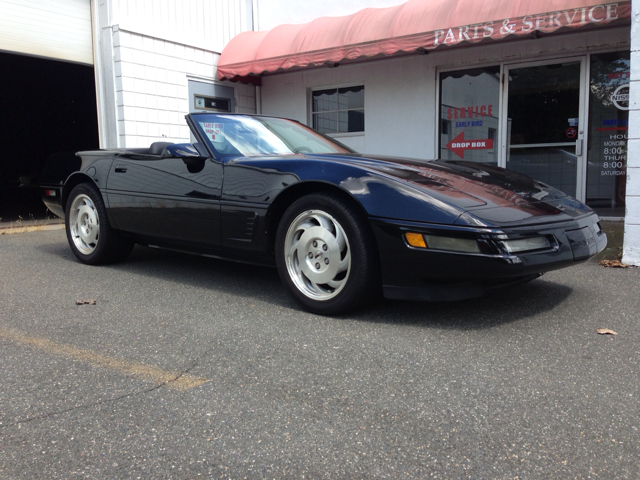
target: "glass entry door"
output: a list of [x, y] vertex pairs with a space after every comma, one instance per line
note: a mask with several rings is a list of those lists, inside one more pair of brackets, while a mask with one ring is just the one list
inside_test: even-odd
[[506, 161], [506, 168], [525, 174], [555, 187], [572, 196], [580, 198], [584, 197], [582, 176], [584, 171], [583, 162], [584, 89], [585, 61], [581, 58], [553, 63], [505, 67], [505, 74], [503, 130], [506, 134], [506, 142], [503, 146], [503, 157]]

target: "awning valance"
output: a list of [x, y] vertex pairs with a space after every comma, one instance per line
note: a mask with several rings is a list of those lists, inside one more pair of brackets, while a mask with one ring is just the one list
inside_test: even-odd
[[466, 42], [473, 43], [489, 39], [498, 40], [511, 35], [528, 36], [550, 33], [561, 29], [610, 24], [614, 22], [628, 22], [631, 16], [631, 2], [599, 3], [589, 0], [411, 0], [406, 3], [391, 8], [367, 8], [349, 16], [339, 17], [321, 17], [306, 24], [278, 26], [268, 31], [242, 33], [233, 38], [223, 51], [217, 68], [219, 79], [234, 79], [292, 68], [337, 63], [344, 60], [416, 51], [456, 45]]

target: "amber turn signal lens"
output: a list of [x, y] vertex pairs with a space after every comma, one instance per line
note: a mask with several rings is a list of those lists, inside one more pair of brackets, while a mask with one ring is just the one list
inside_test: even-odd
[[416, 233], [405, 233], [405, 237], [409, 245], [414, 247], [423, 248], [427, 248], [427, 246], [423, 237], [422, 234]]

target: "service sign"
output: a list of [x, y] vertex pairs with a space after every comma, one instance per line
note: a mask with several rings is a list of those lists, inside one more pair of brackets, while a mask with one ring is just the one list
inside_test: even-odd
[[507, 18], [495, 21], [489, 21], [479, 24], [461, 26], [433, 32], [433, 40], [423, 48], [435, 48], [441, 45], [455, 45], [462, 42], [477, 42], [487, 38], [496, 39], [501, 39], [509, 35], [524, 35], [533, 34], [537, 32], [550, 33], [564, 27], [576, 28], [591, 24], [605, 24], [621, 19], [628, 19], [631, 15], [631, 2], [617, 2], [586, 7], [582, 7], [535, 15], [531, 15], [517, 18]]

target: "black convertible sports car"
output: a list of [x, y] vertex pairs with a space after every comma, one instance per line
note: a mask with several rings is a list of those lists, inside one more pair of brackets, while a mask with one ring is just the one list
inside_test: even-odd
[[357, 154], [345, 146], [294, 121], [279, 118], [230, 114], [190, 114], [186, 118], [196, 142], [192, 144], [153, 143], [150, 147], [79, 152], [83, 165], [62, 181], [41, 184], [44, 203], [56, 214], [65, 218], [68, 241], [76, 257], [85, 264], [101, 264], [125, 259], [136, 243], [240, 261], [277, 266], [283, 283], [304, 309], [323, 314], [335, 314], [356, 307], [382, 292], [386, 298], [420, 300], [450, 300], [473, 298], [495, 288], [530, 281], [547, 271], [562, 268], [590, 258], [606, 246], [606, 236], [600, 228], [597, 215], [582, 203], [549, 186], [512, 171], [485, 164], [457, 161], [424, 161]]

